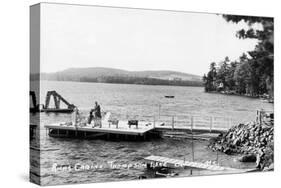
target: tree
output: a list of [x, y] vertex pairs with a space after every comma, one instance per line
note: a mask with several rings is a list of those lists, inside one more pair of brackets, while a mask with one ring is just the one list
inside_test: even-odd
[[219, 66], [219, 68], [217, 72], [217, 85], [223, 84], [221, 85], [223, 85], [223, 89], [229, 88], [229, 83], [227, 82], [227, 78], [229, 74], [229, 61], [230, 63], [229, 57], [225, 57], [224, 61], [221, 62]]
[[216, 63], [214, 62], [213, 61], [210, 65], [210, 69], [207, 75], [207, 77], [204, 73], [203, 80], [205, 88], [205, 90], [206, 92], [213, 91], [216, 89], [216, 85], [215, 87], [217, 75], [216, 67]]
[[[242, 39], [250, 38], [259, 40], [256, 46], [254, 51], [248, 52], [250, 56], [249, 65], [250, 63], [252, 77], [255, 77], [256, 79], [252, 79], [253, 83], [251, 83], [252, 90], [257, 93], [264, 92], [268, 92], [273, 98], [273, 74], [274, 64], [273, 66], [274, 58], [274, 22], [273, 18], [267, 17], [240, 16], [232, 15], [223, 15], [223, 17], [227, 22], [238, 23], [243, 21], [249, 25], [248, 30], [242, 29], [237, 32], [236, 36]], [[257, 29], [253, 26], [256, 24], [260, 24], [262, 26], [262, 30]], [[256, 82], [258, 78], [258, 83]]]
[[227, 74], [225, 79], [227, 83], [228, 87], [228, 89], [232, 91], [235, 90], [236, 90], [236, 85], [234, 77], [235, 71], [237, 67], [238, 63], [237, 61], [233, 61], [235, 62], [231, 62], [229, 66], [228, 74]]

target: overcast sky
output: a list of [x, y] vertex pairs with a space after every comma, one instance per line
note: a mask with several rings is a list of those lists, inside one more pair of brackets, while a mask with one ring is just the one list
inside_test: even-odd
[[202, 75], [208, 71], [210, 62], [223, 60], [225, 56], [229, 56], [231, 60], [235, 60], [244, 52], [254, 49], [256, 42], [255, 40], [239, 40], [235, 35], [237, 30], [246, 26], [244, 23], [237, 24], [227, 23], [220, 15], [210, 14], [181, 12], [163, 11], [140, 10], [132, 9], [108, 8], [88, 6], [80, 6], [53, 4], [42, 4], [41, 11], [41, 72], [53, 72], [62, 70], [73, 67], [106, 67], [123, 69], [128, 70], [171, 70], [184, 72], [193, 74]]

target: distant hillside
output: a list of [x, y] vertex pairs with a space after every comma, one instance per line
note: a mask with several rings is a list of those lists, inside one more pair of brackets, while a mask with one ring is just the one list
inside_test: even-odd
[[129, 71], [118, 69], [98, 67], [91, 67], [89, 68], [72, 68], [64, 70], [59, 72], [53, 73], [42, 73], [41, 80], [46, 80], [69, 81], [91, 82], [114, 83], [120, 83], [137, 84], [160, 85], [174, 85], [197, 86], [202, 86], [202, 77], [195, 75], [180, 72], [172, 71]]

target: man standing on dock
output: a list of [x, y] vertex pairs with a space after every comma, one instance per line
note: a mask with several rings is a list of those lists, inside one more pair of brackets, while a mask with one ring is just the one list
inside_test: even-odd
[[95, 109], [94, 110], [96, 119], [97, 118], [101, 118], [101, 110], [100, 106], [96, 100], [95, 105]]
[[[101, 110], [100, 106], [96, 100], [95, 104], [95, 108], [93, 109], [91, 109], [90, 114], [89, 121], [89, 125], [91, 122], [93, 118], [94, 120], [94, 128], [96, 125], [101, 127], [102, 126], [101, 123]], [[93, 117], [93, 113], [94, 111], [94, 115]]]

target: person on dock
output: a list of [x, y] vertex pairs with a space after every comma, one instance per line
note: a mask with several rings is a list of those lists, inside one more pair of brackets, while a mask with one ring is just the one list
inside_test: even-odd
[[77, 107], [75, 107], [72, 114], [72, 120], [73, 124], [77, 129], [77, 125], [79, 120], [78, 115], [79, 117], [79, 111]]
[[89, 113], [88, 124], [91, 124], [91, 122], [94, 116], [93, 115], [93, 109], [91, 109]]
[[100, 126], [101, 128], [101, 110], [100, 106], [96, 100], [95, 104], [95, 108], [93, 109], [91, 109], [89, 119], [88, 124], [92, 124], [91, 123], [94, 118], [94, 127], [96, 126]]
[[95, 113], [95, 118], [101, 118], [101, 110], [100, 106], [96, 100], [95, 105], [94, 111]]

